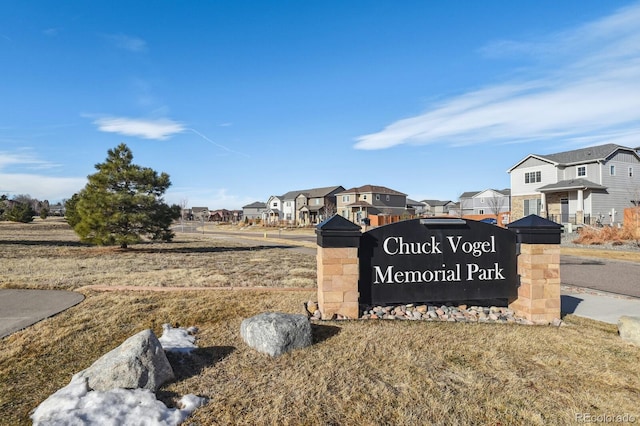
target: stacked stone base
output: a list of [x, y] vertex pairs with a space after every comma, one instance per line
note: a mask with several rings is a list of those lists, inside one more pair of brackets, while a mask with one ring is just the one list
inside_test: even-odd
[[359, 317], [359, 296], [358, 287], [359, 269], [357, 248], [328, 248], [318, 247], [317, 251], [318, 275], [317, 279], [318, 285], [318, 303], [323, 319], [330, 319], [338, 316], [355, 319]]

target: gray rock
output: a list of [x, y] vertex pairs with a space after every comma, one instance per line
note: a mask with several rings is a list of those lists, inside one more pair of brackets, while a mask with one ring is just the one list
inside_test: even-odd
[[311, 326], [309, 321], [305, 315], [289, 314], [273, 312], [275, 313], [265, 313], [243, 320], [240, 332], [243, 339], [249, 346], [260, 352], [266, 353], [271, 356], [277, 356], [295, 349], [306, 347], [312, 344]]
[[89, 388], [94, 390], [105, 391], [117, 388], [134, 389], [139, 388], [148, 389], [155, 392], [162, 384], [175, 378], [172, 368], [158, 339], [151, 330], [147, 329], [127, 339], [120, 345], [97, 360], [88, 368], [78, 373], [74, 377], [86, 377]]
[[629, 342], [637, 346], [640, 346], [640, 316], [621, 316], [619, 319], [617, 324], [620, 337], [624, 340]]

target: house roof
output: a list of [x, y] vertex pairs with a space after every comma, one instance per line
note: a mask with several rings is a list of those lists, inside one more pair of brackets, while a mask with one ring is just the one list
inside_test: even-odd
[[406, 196], [407, 194], [382, 186], [369, 185], [365, 185], [360, 187], [354, 188], [340, 192], [340, 194], [353, 193], [370, 193], [391, 195], [395, 195]]
[[260, 202], [259, 201], [243, 206], [243, 210], [245, 208], [266, 208], [266, 203]]
[[365, 201], [357, 201], [346, 206], [349, 207], [362, 207], [369, 208], [374, 207], [373, 205]]
[[406, 203], [408, 205], [419, 205], [424, 206], [424, 201], [418, 201], [411, 199], [407, 198]]
[[460, 200], [462, 198], [471, 198], [480, 192], [482, 191], [466, 191], [468, 192], [464, 192], [459, 196]]
[[618, 150], [624, 150], [632, 152], [640, 159], [637, 152], [632, 148], [627, 147], [615, 144], [606, 144], [596, 146], [567, 151], [558, 153], [545, 155], [533, 154], [528, 155], [507, 171], [510, 172], [530, 157], [536, 158], [558, 165], [567, 165], [594, 162], [605, 160]]
[[421, 202], [428, 204], [428, 205], [433, 207], [438, 206], [444, 206], [452, 202], [453, 201], [447, 200], [424, 200]]
[[556, 183], [546, 185], [536, 189], [541, 192], [556, 191], [560, 190], [583, 189], [600, 189], [604, 190], [606, 187], [582, 178], [574, 179], [560, 181]]
[[326, 196], [332, 192], [341, 189], [339, 188], [345, 189], [341, 186], [332, 186], [328, 187], [317, 188], [298, 190], [290, 191], [285, 194], [280, 198], [287, 200], [295, 199], [298, 195], [303, 194], [309, 198], [318, 198]]

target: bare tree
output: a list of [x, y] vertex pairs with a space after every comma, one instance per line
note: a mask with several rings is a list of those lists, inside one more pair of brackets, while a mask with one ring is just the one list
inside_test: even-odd
[[335, 203], [328, 199], [325, 199], [325, 204], [323, 209], [324, 211], [324, 219], [330, 218], [330, 217], [334, 216], [337, 212], [337, 207]]
[[185, 211], [188, 204], [188, 199], [184, 198], [185, 199], [181, 199], [179, 204], [181, 211], [180, 219], [181, 227], [181, 231], [184, 232], [184, 221]]
[[494, 192], [492, 197], [487, 198], [487, 205], [490, 212], [495, 216], [497, 221], [499, 221], [499, 216], [505, 206], [506, 197], [502, 195], [498, 195], [498, 193]]

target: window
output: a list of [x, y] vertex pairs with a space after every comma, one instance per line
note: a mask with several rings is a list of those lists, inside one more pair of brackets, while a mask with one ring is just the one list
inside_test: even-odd
[[376, 194], [375, 198], [378, 202], [380, 199], [380, 194]]
[[524, 215], [525, 217], [529, 215], [534, 214], [539, 215], [541, 210], [541, 199], [525, 199], [524, 202]]
[[484, 213], [484, 209], [479, 209], [478, 212], [479, 215], [483, 215]]
[[534, 172], [529, 172], [525, 173], [525, 183], [534, 183], [541, 182], [541, 171], [536, 171]]
[[390, 200], [390, 196], [388, 195], [386, 195], [386, 201], [389, 201]]
[[288, 207], [292, 206], [291, 205], [291, 202], [287, 202], [286, 205]]
[[349, 202], [349, 195], [343, 195], [342, 197], [342, 201], [345, 202]]
[[615, 176], [615, 165], [610, 165], [610, 176]]
[[320, 199], [315, 199], [315, 205], [319, 205], [320, 203]]
[[363, 200], [367, 200], [367, 195], [366, 194], [362, 196]]
[[579, 166], [577, 169], [577, 175], [578, 177], [582, 177], [586, 176], [586, 166]]
[[480, 198], [480, 201], [483, 205], [485, 203], [485, 199], [484, 198]]
[[633, 167], [629, 167], [628, 170], [628, 175], [629, 177], [633, 177]]
[[273, 202], [272, 205], [273, 208], [277, 208], [278, 207], [278, 203], [277, 202]]

